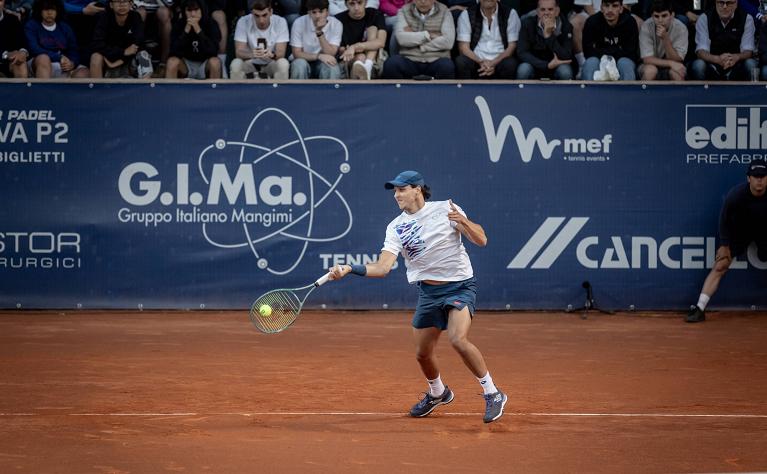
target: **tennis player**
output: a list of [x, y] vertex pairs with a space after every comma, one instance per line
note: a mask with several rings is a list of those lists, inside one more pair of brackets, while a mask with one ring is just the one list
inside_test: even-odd
[[446, 330], [451, 344], [477, 379], [483, 389], [486, 404], [484, 422], [489, 423], [501, 417], [508, 397], [496, 387], [478, 348], [467, 339], [475, 308], [476, 285], [470, 260], [462, 242], [462, 236], [480, 247], [486, 246], [487, 238], [482, 227], [468, 219], [462, 209], [450, 201], [427, 202], [432, 194], [421, 174], [415, 171], [404, 171], [392, 180], [385, 183], [385, 189], [394, 190], [394, 197], [402, 213], [388, 224], [383, 249], [377, 261], [366, 265], [336, 265], [330, 269], [330, 279], [340, 279], [350, 273], [362, 276], [385, 277], [394, 265], [398, 254], [402, 254], [406, 264], [409, 283], [419, 285], [419, 296], [412, 322], [417, 360], [428, 382], [429, 390], [421, 400], [411, 408], [410, 415], [414, 417], [426, 417], [438, 406], [450, 403], [454, 398], [453, 392], [442, 381], [434, 350], [442, 332]]

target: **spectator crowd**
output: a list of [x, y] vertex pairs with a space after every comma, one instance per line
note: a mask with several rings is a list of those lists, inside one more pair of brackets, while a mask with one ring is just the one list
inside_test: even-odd
[[0, 78], [154, 78], [311, 79], [439, 79], [668, 80], [767, 80], [767, 0], [0, 0]]

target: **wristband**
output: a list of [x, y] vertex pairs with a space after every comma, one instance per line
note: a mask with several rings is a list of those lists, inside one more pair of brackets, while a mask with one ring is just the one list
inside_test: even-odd
[[316, 32], [316, 37], [319, 38], [323, 36], [324, 34], [324, 32], [322, 31], [318, 32]]
[[364, 265], [357, 264], [355, 265], [350, 265], [351, 270], [351, 274], [352, 273], [359, 276], [365, 276], [367, 272], [366, 266]]

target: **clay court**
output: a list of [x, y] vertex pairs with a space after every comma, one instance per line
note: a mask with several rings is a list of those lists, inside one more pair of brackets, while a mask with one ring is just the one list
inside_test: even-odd
[[496, 383], [511, 396], [503, 418], [484, 425], [482, 390], [443, 337], [438, 349], [443, 378], [456, 394], [455, 401], [421, 420], [404, 415], [426, 387], [414, 358], [407, 312], [305, 312], [289, 330], [276, 335], [262, 335], [249, 324], [247, 312], [0, 312], [0, 472], [94, 472], [117, 473], [174, 472], [439, 472], [495, 472], [682, 473], [767, 471], [767, 314], [714, 312], [704, 324], [688, 325], [676, 314], [627, 313], [618, 315], [549, 313], [479, 312], [470, 336], [485, 354]]

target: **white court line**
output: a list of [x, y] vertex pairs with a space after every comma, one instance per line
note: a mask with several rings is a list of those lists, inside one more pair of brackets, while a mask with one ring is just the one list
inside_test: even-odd
[[[44, 417], [49, 416], [100, 417], [178, 417], [201, 416], [240, 416], [244, 417], [263, 416], [378, 416], [405, 417], [407, 413], [393, 412], [223, 412], [213, 413], [191, 412], [173, 412], [161, 413], [139, 412], [116, 412], [112, 413], [0, 413], [1, 417], [33, 416]], [[528, 417], [615, 417], [638, 418], [722, 418], [745, 419], [767, 419], [767, 414], [700, 414], [666, 413], [560, 413], [524, 412], [506, 412], [505, 416]], [[482, 413], [454, 412], [443, 412], [439, 415], [460, 417], [467, 416], [478, 416]]]

